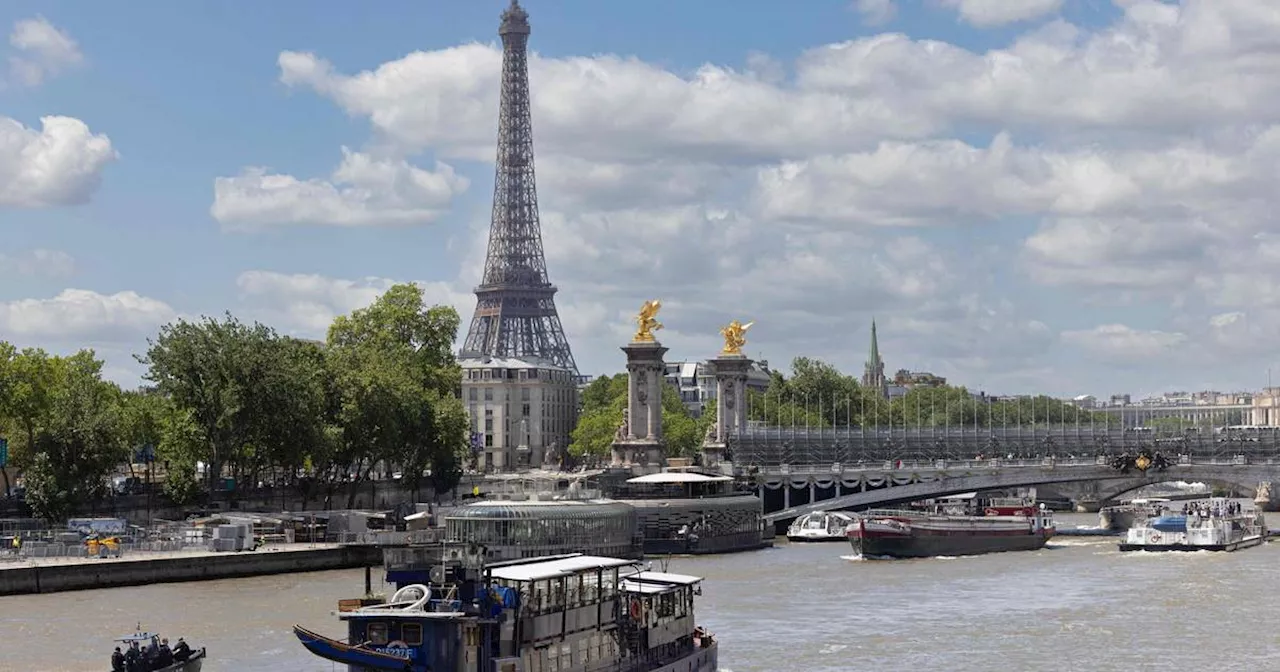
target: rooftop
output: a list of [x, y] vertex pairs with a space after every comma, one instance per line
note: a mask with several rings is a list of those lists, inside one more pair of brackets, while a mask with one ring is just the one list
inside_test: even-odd
[[569, 371], [550, 362], [531, 359], [527, 359], [481, 356], [483, 357], [462, 357], [457, 360], [461, 368], [466, 369], [486, 368], [495, 369], [549, 369]]

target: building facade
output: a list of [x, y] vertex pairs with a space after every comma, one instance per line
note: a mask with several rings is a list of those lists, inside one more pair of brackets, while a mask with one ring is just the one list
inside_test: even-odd
[[[676, 389], [682, 401], [692, 417], [700, 417], [706, 408], [714, 406], [717, 390], [713, 371], [706, 361], [679, 361], [666, 363], [665, 377], [668, 383]], [[772, 376], [767, 361], [753, 361], [748, 371], [746, 384], [747, 390], [763, 393], [769, 386]]]
[[947, 386], [947, 378], [925, 371], [910, 371], [906, 369], [900, 369], [895, 374], [892, 385], [904, 388], [908, 390], [918, 387], [928, 387], [932, 388], [943, 387]]
[[459, 360], [463, 370], [462, 395], [471, 419], [472, 444], [478, 469], [503, 471], [558, 463], [570, 441], [570, 435], [577, 422], [579, 402], [577, 378], [573, 371], [546, 363], [504, 358], [471, 358]]

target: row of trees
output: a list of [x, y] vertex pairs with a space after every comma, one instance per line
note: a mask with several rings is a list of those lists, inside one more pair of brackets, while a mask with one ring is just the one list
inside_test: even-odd
[[244, 324], [232, 316], [165, 325], [139, 361], [147, 366], [148, 388], [128, 392], [101, 378], [102, 364], [91, 350], [60, 358], [36, 349], [19, 351], [0, 342], [0, 435], [11, 438], [12, 463], [24, 473], [28, 501], [39, 516], [56, 521], [81, 504], [105, 495], [106, 476], [120, 464], [148, 453], [167, 465], [165, 488], [177, 501], [188, 501], [198, 495], [197, 463], [206, 465], [204, 487], [214, 490], [223, 474], [254, 483], [267, 476], [294, 481], [303, 475], [324, 481], [368, 479], [377, 463], [398, 465], [414, 491], [426, 483], [439, 493], [457, 485], [468, 451], [468, 421], [459, 395], [461, 372], [451, 352], [460, 321], [452, 307], [425, 307], [419, 286], [396, 284], [371, 305], [334, 320], [324, 343], [281, 336], [264, 324]]
[[1005, 400], [994, 400], [955, 386], [916, 387], [893, 399], [885, 399], [878, 390], [865, 387], [856, 379], [821, 361], [800, 357], [793, 360], [791, 377], [775, 371], [766, 390], [751, 392], [748, 399], [748, 418], [770, 425], [816, 427], [944, 427], [973, 426], [984, 427], [1079, 424], [1119, 425], [1120, 419], [1113, 414], [1086, 410], [1046, 396], [1022, 397]]

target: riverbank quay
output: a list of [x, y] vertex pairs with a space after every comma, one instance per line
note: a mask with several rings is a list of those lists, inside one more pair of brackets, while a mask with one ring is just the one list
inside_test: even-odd
[[157, 552], [135, 551], [116, 558], [56, 557], [0, 561], [0, 596], [45, 593], [178, 582], [184, 582], [366, 567], [381, 564], [381, 551], [377, 547], [298, 543], [262, 546], [253, 551], [227, 553], [201, 549]]

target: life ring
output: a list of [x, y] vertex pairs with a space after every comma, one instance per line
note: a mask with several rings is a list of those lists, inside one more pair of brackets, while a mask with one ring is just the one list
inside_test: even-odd
[[1151, 542], [1156, 543], [1160, 542], [1162, 538], [1159, 533], [1152, 533], [1149, 538]]
[[642, 605], [639, 599], [633, 599], [630, 604], [629, 612], [632, 619], [637, 621], [641, 620], [643, 614]]
[[999, 515], [999, 511], [995, 508], [987, 507], [984, 512], [986, 516], [995, 516]]

